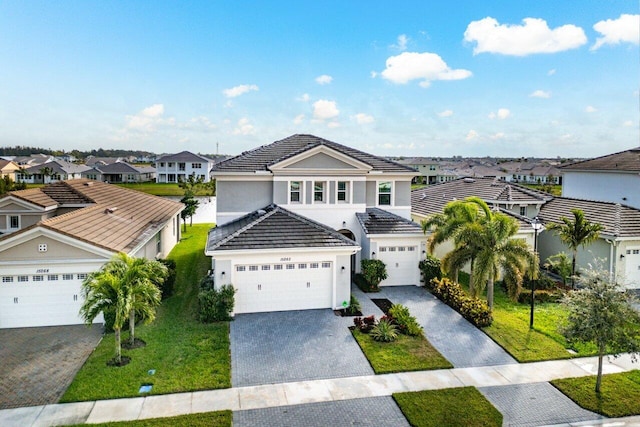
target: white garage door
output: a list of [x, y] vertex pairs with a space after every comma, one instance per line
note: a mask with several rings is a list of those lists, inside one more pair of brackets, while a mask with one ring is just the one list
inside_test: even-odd
[[640, 248], [628, 248], [626, 251], [626, 271], [625, 278], [626, 286], [631, 289], [640, 288]]
[[380, 246], [378, 249], [378, 258], [385, 263], [387, 271], [388, 278], [381, 282], [381, 286], [419, 285], [419, 255], [417, 246], [400, 246]]
[[29, 275], [3, 276], [0, 285], [0, 328], [11, 328], [78, 324], [83, 323], [78, 313], [82, 303], [80, 288], [84, 275], [74, 274], [44, 274], [42, 275]]
[[237, 291], [235, 297], [235, 313], [243, 313], [326, 308], [332, 308], [333, 276], [333, 264], [329, 262], [295, 262], [297, 263], [236, 265], [232, 282]]

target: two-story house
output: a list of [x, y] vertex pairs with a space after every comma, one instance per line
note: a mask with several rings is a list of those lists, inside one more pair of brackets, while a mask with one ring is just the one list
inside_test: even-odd
[[243, 153], [216, 165], [211, 172], [217, 183], [217, 227], [210, 232], [205, 253], [211, 257], [216, 286], [231, 283], [237, 289], [235, 313], [316, 308], [340, 308], [349, 302], [351, 272], [360, 270], [360, 259], [380, 259], [386, 264], [389, 277], [382, 285], [419, 285], [418, 263], [425, 252], [425, 239], [419, 226], [411, 221], [410, 191], [411, 181], [416, 173], [412, 168], [333, 142], [311, 135], [295, 135]]
[[186, 181], [189, 176], [193, 175], [197, 178], [202, 178], [204, 182], [209, 182], [211, 178], [210, 173], [215, 163], [215, 160], [186, 151], [182, 152], [163, 156], [157, 159], [155, 163], [156, 173], [156, 181], [159, 183], [176, 183]]

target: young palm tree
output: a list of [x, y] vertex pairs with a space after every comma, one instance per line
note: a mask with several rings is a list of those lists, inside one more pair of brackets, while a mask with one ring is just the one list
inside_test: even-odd
[[[494, 291], [494, 283], [502, 273], [510, 298], [515, 299], [519, 294], [524, 276], [528, 270], [533, 278], [537, 277], [538, 267], [537, 255], [532, 251], [524, 240], [511, 238], [518, 232], [518, 223], [506, 215], [499, 213], [494, 213], [492, 218], [476, 226], [466, 234], [460, 237], [461, 240], [472, 243], [475, 254], [475, 263], [470, 287], [479, 293], [486, 285], [487, 289], [487, 304], [493, 309]], [[458, 255], [454, 252], [449, 258], [454, 258]], [[459, 246], [463, 251], [465, 246]]]
[[577, 252], [578, 247], [582, 246], [583, 248], [598, 239], [600, 232], [605, 228], [600, 224], [591, 222], [585, 219], [584, 212], [579, 209], [572, 209], [571, 212], [574, 216], [573, 220], [563, 216], [560, 219], [563, 223], [548, 223], [547, 229], [555, 232], [563, 243], [567, 245], [572, 251], [572, 271], [571, 279], [572, 289], [575, 288], [575, 280]]
[[102, 269], [89, 275], [82, 284], [82, 292], [84, 297], [84, 301], [80, 310], [80, 314], [87, 324], [91, 325], [93, 321], [101, 312], [107, 314], [112, 314], [114, 318], [113, 326], [115, 338], [115, 361], [119, 366], [121, 363], [121, 340], [120, 333], [131, 307], [131, 303], [126, 285], [118, 276], [104, 269]]

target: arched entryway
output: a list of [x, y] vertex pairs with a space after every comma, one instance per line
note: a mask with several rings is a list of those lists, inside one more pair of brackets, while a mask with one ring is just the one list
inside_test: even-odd
[[[347, 229], [339, 229], [338, 232], [348, 238], [354, 241], [356, 241], [355, 235], [349, 230]], [[351, 257], [350, 267], [351, 275], [355, 274], [356, 266], [356, 254], [353, 254]]]

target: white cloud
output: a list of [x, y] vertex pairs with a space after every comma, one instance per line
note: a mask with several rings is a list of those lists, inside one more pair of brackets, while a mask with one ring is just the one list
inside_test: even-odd
[[625, 42], [635, 44], [640, 44], [640, 15], [621, 14], [618, 19], [610, 19], [597, 22], [592, 28], [603, 36], [597, 38], [595, 44], [589, 49], [596, 50], [605, 45], [616, 45]]
[[551, 97], [551, 93], [550, 91], [536, 90], [529, 95], [530, 97], [539, 98], [549, 98]]
[[407, 44], [409, 40], [409, 37], [404, 34], [402, 34], [397, 37], [397, 41], [396, 44], [391, 45], [390, 47], [401, 51], [405, 51], [407, 48]]
[[504, 139], [505, 135], [503, 132], [499, 132], [490, 136], [491, 139], [493, 140], [497, 140]]
[[496, 112], [492, 112], [487, 116], [491, 119], [499, 119], [503, 120], [509, 117], [511, 114], [510, 110], [509, 110], [505, 108], [501, 108]]
[[466, 136], [466, 138], [465, 139], [469, 141], [477, 139], [479, 136], [479, 134], [474, 130], [470, 130]]
[[375, 121], [374, 120], [373, 116], [365, 114], [366, 113], [358, 113], [353, 117], [358, 124], [365, 124], [372, 123]]
[[297, 116], [293, 119], [294, 124], [299, 124], [303, 122], [305, 118], [305, 115], [303, 114], [301, 114]]
[[448, 109], [441, 112], [437, 113], [438, 116], [443, 118], [450, 117], [455, 113], [451, 110]]
[[148, 131], [154, 130], [156, 126], [162, 124], [175, 124], [175, 118], [162, 119], [164, 112], [164, 104], [155, 104], [146, 108], [145, 108], [135, 115], [131, 116], [131, 115], [126, 116], [127, 124], [128, 129]]
[[332, 122], [327, 123], [327, 127], [332, 128], [336, 128], [340, 127], [340, 123], [335, 121], [330, 121]]
[[596, 108], [590, 105], [585, 108], [585, 112], [590, 113], [594, 113], [598, 111]]
[[322, 85], [330, 84], [331, 83], [333, 79], [332, 76], [324, 74], [319, 76], [314, 80], [319, 84]]
[[234, 98], [251, 91], [258, 91], [259, 87], [254, 84], [248, 85], [240, 85], [227, 89], [223, 90], [224, 96], [228, 98]]
[[552, 76], [556, 74], [556, 69], [550, 69], [547, 73], [548, 76]]
[[554, 53], [576, 48], [583, 45], [587, 42], [587, 38], [582, 28], [569, 24], [552, 29], [549, 28], [545, 20], [537, 18], [525, 18], [522, 25], [499, 24], [497, 20], [491, 17], [487, 17], [478, 21], [472, 21], [468, 26], [464, 34], [464, 40], [468, 42], [476, 42], [473, 55], [485, 52], [517, 56], [523, 56], [540, 53]]
[[305, 93], [304, 94], [300, 96], [297, 100], [303, 102], [307, 102], [311, 99], [310, 98], [309, 94]]
[[386, 61], [386, 66], [385, 70], [381, 72], [382, 77], [397, 84], [405, 84], [413, 80], [422, 80], [419, 85], [425, 88], [429, 86], [431, 81], [442, 80], [455, 80], [466, 79], [472, 75], [471, 71], [460, 69], [450, 69], [439, 55], [432, 53], [403, 52], [399, 55], [389, 57]]
[[317, 100], [313, 105], [314, 109], [313, 114], [315, 119], [322, 120], [330, 119], [339, 116], [339, 111], [335, 101], [323, 100]]
[[233, 134], [236, 135], [251, 135], [255, 133], [255, 128], [252, 124], [251, 126], [249, 119], [245, 118], [241, 118], [237, 123], [237, 127], [233, 130]]
[[370, 73], [370, 77], [372, 78], [376, 78], [378, 75], [379, 74], [375, 71], [371, 71]]
[[634, 126], [634, 122], [632, 120], [628, 120], [623, 123], [624, 128], [625, 127], [632, 127]]

